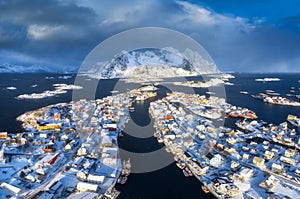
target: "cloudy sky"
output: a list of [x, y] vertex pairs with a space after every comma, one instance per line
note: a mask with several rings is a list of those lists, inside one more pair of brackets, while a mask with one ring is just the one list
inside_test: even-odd
[[176, 30], [188, 35], [200, 43], [208, 52], [222, 71], [262, 72], [300, 72], [300, 8], [297, 0], [286, 1], [282, 0], [217, 0], [187, 1], [153, 0], [142, 1], [134, 0], [123, 1], [117, 0], [102, 1], [96, 0], [33, 0], [29, 1], [13, 0], [0, 0], [0, 64], [5, 63], [28, 66], [33, 65], [44, 65], [59, 70], [67, 70], [74, 67], [79, 67], [86, 56], [95, 46], [105, 39], [119, 32], [133, 28], [151, 26], [168, 28]]

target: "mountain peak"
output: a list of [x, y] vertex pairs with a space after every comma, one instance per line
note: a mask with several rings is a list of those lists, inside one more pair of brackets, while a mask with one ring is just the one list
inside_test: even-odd
[[88, 69], [86, 73], [99, 78], [106, 78], [110, 79], [117, 78], [122, 78], [143, 77], [149, 79], [149, 78], [164, 77], [191, 76], [209, 73], [216, 73], [217, 69], [214, 63], [210, 61], [204, 59], [200, 54], [189, 49], [186, 49], [182, 54], [175, 49], [168, 47], [170, 48], [158, 49], [143, 49], [127, 52], [129, 51], [123, 51], [119, 54], [114, 57], [111, 61], [98, 63]]

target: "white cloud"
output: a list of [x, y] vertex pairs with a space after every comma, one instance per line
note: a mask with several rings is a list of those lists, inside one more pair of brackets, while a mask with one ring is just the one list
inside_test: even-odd
[[241, 31], [248, 32], [254, 29], [256, 26], [248, 22], [248, 19], [237, 16], [237, 17], [220, 14], [198, 5], [192, 4], [188, 2], [182, 1], [176, 1], [178, 5], [180, 5], [182, 9], [183, 13], [179, 15], [173, 15], [173, 23], [179, 24], [185, 28], [190, 28], [194, 29], [201, 28], [215, 28], [215, 30], [223, 32], [229, 32], [233, 31], [236, 32], [237, 30]]
[[212, 12], [207, 9], [191, 4], [187, 2], [181, 1], [177, 1], [177, 4], [179, 4], [184, 12], [183, 14], [177, 16], [176, 20], [181, 21], [186, 21], [200, 24], [207, 25], [213, 25], [217, 23], [216, 18], [217, 17], [213, 16]]
[[65, 28], [62, 26], [55, 26], [43, 25], [39, 25], [33, 24], [35, 25], [30, 25], [28, 28], [28, 32], [27, 32], [29, 37], [35, 40], [41, 40], [48, 39], [56, 35], [62, 33], [60, 32], [65, 31]]
[[97, 30], [90, 30], [88, 26], [86, 26], [82, 28], [78, 26], [60, 25], [38, 25], [34, 24], [27, 27], [27, 37], [31, 38], [33, 40], [57, 41], [59, 42], [62, 41], [67, 41], [72, 40], [70, 41], [81, 40], [85, 40], [89, 39], [89, 34], [91, 34], [91, 31], [97, 32], [95, 31]]
[[140, 18], [136, 16], [141, 16], [143, 11], [145, 11], [145, 9], [148, 9], [143, 5], [133, 5], [131, 6], [122, 6], [121, 8], [115, 9], [110, 13], [110, 17], [107, 18], [102, 21], [101, 21], [100, 25], [105, 25], [105, 26], [117, 24], [122, 23], [128, 23], [132, 24], [137, 23]]
[[214, 28], [218, 32], [234, 32], [238, 31], [249, 32], [255, 28], [255, 24], [261, 22], [259, 18], [256, 18], [255, 23], [250, 23], [248, 19], [237, 16], [229, 16], [222, 14], [220, 14], [203, 6], [183, 1], [165, 2], [158, 0], [143, 1], [143, 2], [135, 0], [125, 3], [121, 1], [117, 3], [113, 1], [109, 1], [99, 4], [99, 2], [95, 0], [78, 0], [76, 1], [79, 6], [88, 7], [94, 10], [97, 15], [99, 26], [103, 28], [109, 28], [111, 32], [115, 32], [111, 30], [120, 30], [120, 27], [129, 28], [133, 26], [162, 26], [172, 28], [179, 30], [184, 30], [184, 32], [194, 32], [200, 29]]

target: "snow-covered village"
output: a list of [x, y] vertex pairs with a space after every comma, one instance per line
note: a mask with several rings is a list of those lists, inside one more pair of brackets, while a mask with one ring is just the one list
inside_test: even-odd
[[[274, 125], [257, 119], [257, 115], [251, 110], [226, 103], [224, 99], [216, 97], [178, 92], [167, 93], [165, 97], [157, 99], [159, 88], [152, 85], [147, 85], [129, 91], [100, 99], [72, 101], [68, 103], [60, 103], [24, 113], [16, 119], [22, 123], [23, 132], [12, 134], [5, 132], [0, 132], [1, 146], [1, 164], [0, 168], [1, 178], [0, 191], [2, 196], [8, 198], [81, 198], [87, 197], [92, 198], [116, 198], [121, 192], [115, 188], [116, 184], [125, 184], [128, 178], [130, 179], [131, 165], [130, 159], [122, 159], [119, 153], [118, 138], [123, 135], [123, 130], [129, 119], [129, 113], [135, 111], [135, 105], [151, 99], [149, 112], [154, 121], [155, 131], [153, 135], [166, 151], [173, 155], [175, 163], [186, 177], [193, 176], [198, 179], [204, 192], [211, 193], [218, 198], [298, 198], [300, 194], [299, 181], [300, 170], [299, 165], [300, 156], [298, 150], [300, 145], [300, 141], [297, 135], [299, 131], [300, 119], [295, 116], [291, 115], [279, 125]], [[221, 125], [223, 120], [228, 117], [236, 118], [236, 128], [229, 128]]]

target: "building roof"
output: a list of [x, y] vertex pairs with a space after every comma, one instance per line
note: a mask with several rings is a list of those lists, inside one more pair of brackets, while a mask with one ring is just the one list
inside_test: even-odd
[[87, 191], [85, 190], [96, 191], [98, 189], [98, 185], [97, 184], [93, 184], [84, 182], [78, 182], [77, 187], [78, 190], [82, 190]]
[[91, 174], [89, 174], [87, 178], [88, 182], [89, 181], [100, 183], [104, 183], [103, 182], [105, 178], [104, 176], [95, 175]]
[[21, 189], [15, 186], [9, 184], [5, 182], [3, 182], [0, 186], [2, 188], [5, 190], [9, 191], [15, 194], [16, 195], [18, 195], [21, 191]]
[[82, 192], [84, 193], [74, 194], [73, 194], [66, 198], [69, 199], [93, 199], [98, 197], [98, 194], [97, 193], [89, 192]]
[[253, 163], [262, 164], [264, 164], [265, 160], [259, 157], [255, 156], [253, 159]]

